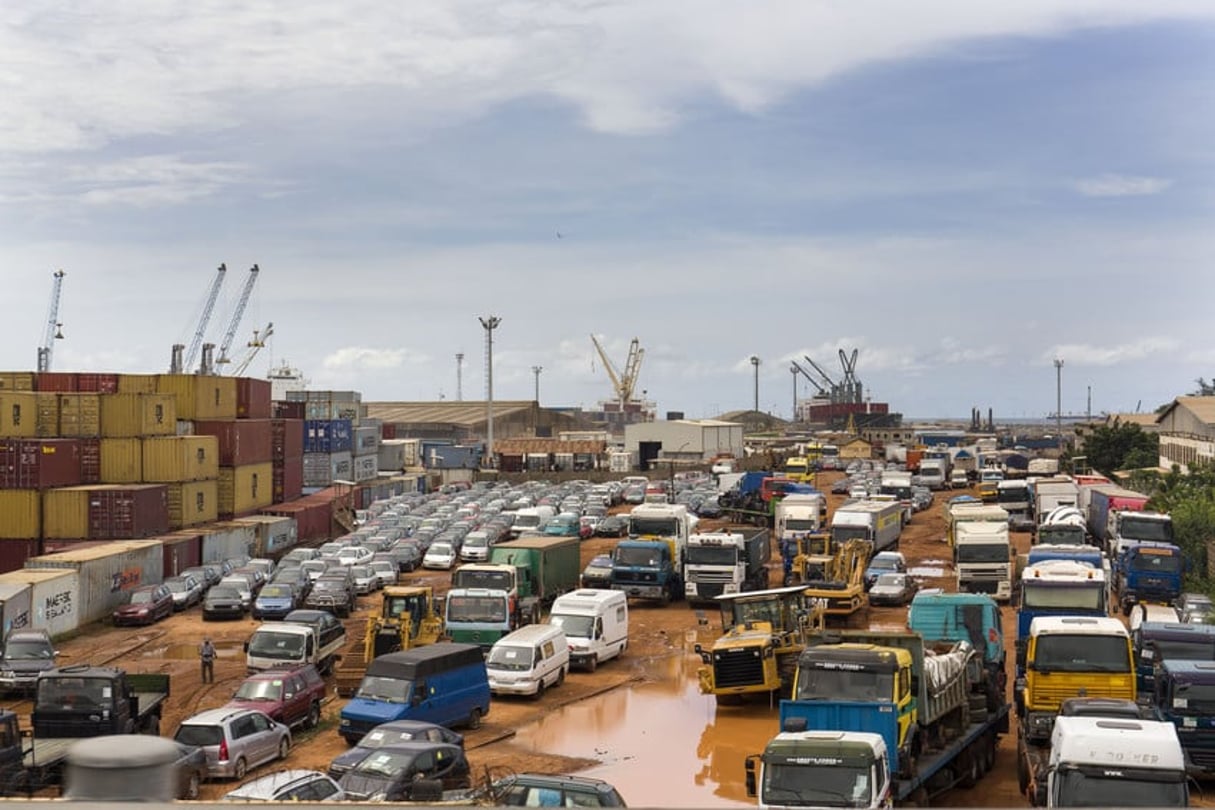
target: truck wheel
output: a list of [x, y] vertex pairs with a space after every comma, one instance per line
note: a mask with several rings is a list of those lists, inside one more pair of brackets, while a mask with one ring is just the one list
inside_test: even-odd
[[160, 717], [157, 715], [153, 715], [147, 719], [144, 725], [143, 733], [147, 735], [159, 736], [160, 732]]
[[534, 697], [537, 701], [542, 698], [546, 690], [546, 685], [542, 676], [538, 682], [536, 691]]
[[1017, 769], [1018, 783], [1021, 794], [1026, 795], [1029, 787], [1029, 777], [1028, 768], [1024, 756], [1024, 751], [1018, 751]]
[[479, 729], [481, 725], [481, 720], [482, 714], [480, 708], [473, 708], [470, 712], [468, 720], [468, 727], [471, 729]]
[[531, 624], [539, 624], [541, 621], [541, 610], [539, 604], [533, 604], [529, 620]]
[[671, 593], [669, 589], [664, 589], [661, 594], [660, 598], [660, 602], [662, 606], [666, 606], [670, 604], [672, 597]]
[[309, 729], [316, 728], [320, 720], [320, 704], [314, 701], [310, 706], [308, 714], [304, 726]]

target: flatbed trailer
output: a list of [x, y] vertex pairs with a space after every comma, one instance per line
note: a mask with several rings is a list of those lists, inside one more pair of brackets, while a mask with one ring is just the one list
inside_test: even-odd
[[980, 722], [971, 723], [964, 734], [938, 750], [923, 753], [917, 762], [915, 772], [911, 777], [895, 779], [894, 799], [897, 803], [910, 802], [923, 807], [928, 801], [957, 786], [971, 787], [994, 766], [998, 733], [1010, 711], [1010, 704], [1004, 704]]

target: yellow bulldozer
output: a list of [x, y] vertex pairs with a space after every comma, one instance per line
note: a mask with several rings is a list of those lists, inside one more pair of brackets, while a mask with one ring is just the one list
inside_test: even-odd
[[368, 617], [363, 638], [354, 638], [343, 653], [336, 670], [336, 690], [340, 696], [351, 697], [357, 690], [370, 662], [381, 655], [437, 642], [444, 637], [444, 621], [434, 610], [433, 589], [429, 586], [387, 586], [381, 591], [382, 600], [379, 614]]
[[779, 696], [786, 697], [790, 694], [798, 658], [810, 633], [823, 627], [822, 604], [806, 596], [805, 586], [796, 585], [772, 589], [729, 594], [715, 597], [720, 606], [724, 633], [708, 650], [698, 644], [695, 648], [704, 664], [698, 671], [700, 692], [715, 695], [718, 705], [738, 704], [750, 695]]
[[822, 580], [828, 567], [834, 560], [836, 546], [830, 534], [807, 534], [796, 539], [797, 546], [784, 585], [791, 585]]
[[867, 620], [869, 601], [864, 585], [864, 572], [872, 551], [872, 543], [866, 539], [852, 538], [839, 545], [821, 569], [821, 578], [806, 581], [802, 584], [808, 597], [818, 600], [823, 606], [825, 622], [833, 624], [841, 623], [847, 626], [863, 624]]

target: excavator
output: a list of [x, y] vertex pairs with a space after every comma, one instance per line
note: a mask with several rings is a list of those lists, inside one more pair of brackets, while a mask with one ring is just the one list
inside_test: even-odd
[[364, 637], [354, 639], [343, 653], [336, 671], [336, 690], [340, 696], [351, 697], [357, 690], [370, 662], [381, 655], [437, 642], [443, 639], [445, 630], [442, 617], [435, 613], [432, 586], [386, 586], [381, 593], [381, 609], [378, 615], [368, 616]]
[[835, 545], [830, 534], [821, 533], [805, 535], [797, 538], [797, 545], [789, 567], [789, 572], [785, 578], [785, 586], [823, 580], [828, 567], [832, 564], [835, 558]]
[[695, 650], [705, 664], [697, 670], [701, 694], [714, 694], [718, 705], [735, 705], [754, 695], [789, 697], [791, 691], [798, 657], [811, 633], [823, 628], [823, 606], [818, 601], [807, 597], [805, 587], [798, 585], [772, 589], [721, 595], [716, 598], [720, 605], [724, 634], [706, 650], [697, 643]]
[[806, 581], [802, 585], [808, 597], [819, 600], [823, 605], [825, 622], [847, 626], [864, 626], [868, 616], [868, 598], [864, 585], [864, 572], [872, 552], [872, 542], [861, 538], [852, 538], [839, 545], [821, 570], [821, 578]]

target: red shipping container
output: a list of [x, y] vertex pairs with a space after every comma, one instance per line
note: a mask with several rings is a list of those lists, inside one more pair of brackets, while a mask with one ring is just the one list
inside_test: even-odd
[[24, 568], [26, 560], [42, 554], [40, 539], [2, 539], [0, 543], [0, 573], [6, 573]]
[[193, 424], [194, 435], [214, 436], [218, 439], [219, 451], [219, 465], [229, 467], [266, 463], [272, 461], [272, 421], [268, 419], [242, 419], [238, 420], [208, 421], [196, 420]]
[[281, 503], [296, 500], [302, 496], [303, 484], [303, 460], [301, 456], [293, 459], [287, 459], [282, 462], [274, 462], [272, 469], [272, 494], [274, 503]]
[[254, 378], [240, 377], [236, 379], [237, 407], [237, 419], [270, 419], [273, 415], [271, 395], [272, 387], [270, 381]]
[[312, 496], [276, 505], [262, 511], [263, 514], [296, 518], [298, 542], [302, 544], [309, 541], [326, 540], [331, 539], [332, 505], [323, 501], [312, 500]]
[[306, 402], [292, 402], [277, 400], [273, 402], [273, 418], [278, 419], [298, 419], [303, 420], [306, 415]]
[[82, 393], [117, 393], [119, 375], [115, 374], [81, 373], [77, 373], [76, 390]]
[[381, 426], [381, 439], [396, 439], [396, 424], [392, 423], [383, 423]]
[[157, 539], [161, 540], [163, 553], [163, 574], [166, 578], [180, 574], [185, 569], [203, 564], [201, 560], [202, 536], [189, 530], [185, 530], [165, 535]]
[[35, 384], [35, 390], [39, 392], [50, 392], [69, 393], [77, 391], [77, 383], [76, 374], [65, 372], [40, 372], [36, 375]]
[[0, 489], [41, 489], [65, 486], [74, 486], [81, 483], [81, 448], [79, 439], [11, 440], [0, 440]]
[[274, 419], [272, 423], [272, 460], [277, 461], [302, 457], [304, 442], [304, 419]]
[[116, 485], [98, 489], [89, 495], [88, 512], [89, 540], [137, 539], [169, 533], [169, 523], [167, 486], [163, 484], [140, 484], [136, 485]]
[[80, 484], [85, 485], [100, 483], [101, 476], [100, 471], [100, 438], [85, 438], [78, 440], [80, 449]]

